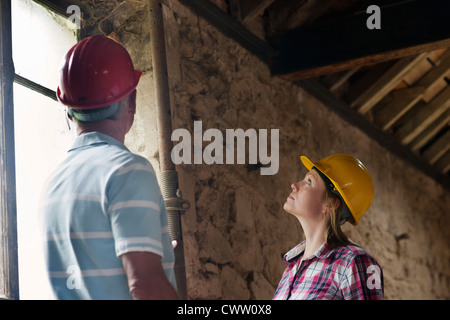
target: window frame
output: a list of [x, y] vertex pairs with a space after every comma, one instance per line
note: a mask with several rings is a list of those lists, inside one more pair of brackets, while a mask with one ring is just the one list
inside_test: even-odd
[[[0, 300], [19, 300], [19, 275], [18, 252], [17, 213], [16, 190], [15, 143], [14, 124], [14, 101], [13, 82], [19, 84], [56, 101], [56, 92], [15, 73], [12, 52], [12, 7], [11, 0], [0, 0], [0, 66], [4, 66], [0, 70], [0, 188], [0, 273], [2, 277], [0, 284]], [[45, 7], [51, 11], [66, 18], [71, 16], [65, 11], [70, 4], [60, 0], [32, 0], [36, 3]], [[79, 41], [81, 34], [81, 29], [78, 29], [76, 37]]]

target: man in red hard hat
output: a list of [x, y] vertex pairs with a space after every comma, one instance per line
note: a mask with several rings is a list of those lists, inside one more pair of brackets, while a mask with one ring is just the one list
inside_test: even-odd
[[103, 36], [94, 36], [82, 40], [69, 50], [60, 71], [60, 82], [57, 92], [58, 100], [67, 106], [68, 117], [75, 125], [77, 136], [66, 158], [48, 178], [41, 205], [41, 220], [45, 244], [44, 248], [50, 282], [56, 299], [178, 299], [173, 268], [174, 256], [169, 234], [166, 211], [154, 170], [146, 159], [130, 152], [124, 145], [125, 136], [133, 124], [136, 107], [136, 88], [142, 72], [135, 70], [128, 52], [120, 44]]

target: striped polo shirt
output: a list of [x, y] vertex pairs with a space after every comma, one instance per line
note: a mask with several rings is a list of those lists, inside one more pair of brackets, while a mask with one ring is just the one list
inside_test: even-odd
[[168, 224], [165, 206], [153, 168], [146, 159], [130, 152], [122, 143], [107, 135], [96, 132], [92, 132], [77, 137], [66, 158], [49, 177], [41, 199], [40, 216], [44, 240], [44, 249], [48, 273], [52, 289], [57, 299], [131, 299], [126, 277], [120, 256], [128, 252], [150, 252], [161, 256], [164, 270], [170, 282], [176, 288], [173, 270], [174, 255], [168, 231]]

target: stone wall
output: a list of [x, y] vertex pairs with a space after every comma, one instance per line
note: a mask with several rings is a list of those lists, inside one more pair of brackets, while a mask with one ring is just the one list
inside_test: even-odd
[[[203, 131], [214, 127], [225, 134], [225, 129], [279, 129], [279, 172], [275, 175], [261, 175], [258, 167], [242, 164], [179, 164], [180, 186], [184, 198], [190, 201], [192, 207], [182, 218], [185, 249], [188, 293], [190, 299], [271, 299], [284, 268], [282, 255], [304, 238], [298, 220], [283, 211], [282, 206], [290, 190], [290, 184], [301, 179], [306, 172], [299, 160], [299, 155], [306, 155], [314, 161], [334, 153], [345, 152], [360, 158], [372, 174], [375, 185], [375, 202], [358, 227], [344, 225], [344, 231], [378, 260], [384, 271], [386, 299], [450, 299], [450, 285], [450, 217], [446, 211], [450, 206], [449, 192], [373, 141], [360, 131], [342, 120], [321, 103], [294, 84], [271, 76], [267, 67], [252, 55], [176, 0], [169, 0], [164, 3], [168, 67], [171, 92], [173, 129], [186, 128], [193, 134], [193, 121], [202, 121]], [[145, 71], [138, 89], [138, 111], [135, 125], [126, 142], [130, 149], [149, 158], [157, 170], [158, 159], [151, 59], [146, 1], [127, 1], [118, 6], [95, 2], [80, 3], [83, 12], [87, 13], [85, 24], [87, 34], [105, 33], [115, 35], [129, 50], [137, 67]]]

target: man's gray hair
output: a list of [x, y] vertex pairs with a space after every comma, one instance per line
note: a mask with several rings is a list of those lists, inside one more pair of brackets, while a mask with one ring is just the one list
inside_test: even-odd
[[76, 108], [68, 107], [68, 115], [80, 122], [86, 123], [102, 121], [108, 119], [112, 120], [116, 120], [120, 119], [129, 103], [133, 102], [129, 100], [135, 99], [135, 90], [130, 95], [115, 103], [108, 106], [99, 108], [91, 109], [80, 109]]

